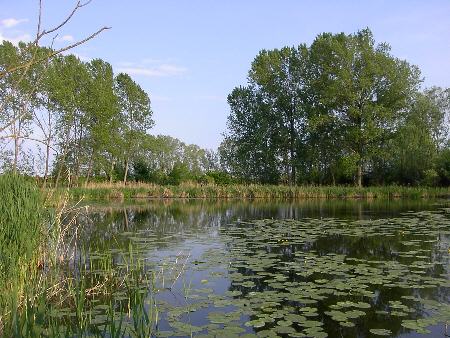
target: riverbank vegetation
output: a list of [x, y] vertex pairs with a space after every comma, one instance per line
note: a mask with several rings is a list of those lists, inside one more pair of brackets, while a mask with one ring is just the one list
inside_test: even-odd
[[[353, 34], [320, 34], [312, 44], [261, 51], [252, 63], [246, 86], [236, 87], [228, 97], [231, 112], [224, 140], [217, 151], [204, 149], [169, 136], [149, 134], [154, 123], [150, 96], [126, 73], [115, 74], [111, 65], [100, 58], [85, 62], [73, 55], [57, 55], [22, 72], [9, 73], [0, 78], [0, 144], [1, 170], [36, 175], [44, 186], [85, 187], [91, 182], [142, 182], [163, 185], [177, 185], [184, 182], [227, 184], [343, 185], [372, 186], [395, 185], [418, 186], [448, 186], [450, 182], [450, 157], [449, 138], [450, 90], [436, 87], [421, 89], [422, 78], [418, 68], [393, 56], [387, 44], [376, 44], [370, 31], [366, 29]], [[34, 54], [45, 56], [52, 50], [23, 42], [16, 46], [5, 40], [0, 46], [0, 69], [23, 64]]]
[[389, 44], [384, 43], [376, 44], [371, 30], [365, 29], [353, 34], [336, 34], [326, 33], [318, 35], [311, 45], [301, 44], [297, 46], [261, 51], [252, 62], [246, 86], [236, 87], [228, 97], [231, 113], [228, 118], [228, 131], [220, 149], [221, 158], [233, 176], [244, 178], [248, 181], [275, 184], [282, 182], [293, 184], [331, 184], [382, 185], [395, 183], [405, 185], [448, 185], [450, 181], [449, 119], [450, 115], [450, 90], [436, 87], [421, 89], [423, 80], [419, 68], [392, 55]]
[[[2, 215], [0, 222], [0, 337], [56, 337], [79, 336], [101, 337], [150, 336], [157, 330], [158, 320], [158, 305], [155, 298], [156, 294], [177, 282], [183, 271], [183, 265], [176, 262], [162, 262], [163, 266], [146, 261], [131, 243], [126, 253], [98, 252], [96, 247], [83, 245], [77, 236], [78, 231], [83, 231], [75, 221], [78, 214], [77, 209], [59, 205], [51, 208], [46, 203], [38, 186], [30, 178], [14, 175], [0, 175], [0, 211]], [[63, 204], [67, 201], [61, 198]]]
[[93, 183], [83, 187], [74, 187], [68, 190], [62, 189], [55, 190], [55, 197], [60, 193], [67, 193], [72, 200], [109, 200], [163, 198], [191, 198], [214, 199], [284, 199], [289, 200], [312, 199], [362, 198], [366, 199], [379, 198], [387, 199], [404, 198], [446, 198], [450, 196], [450, 187], [421, 187], [387, 186], [360, 187], [348, 186], [298, 186], [276, 185], [245, 185], [233, 184], [227, 185], [205, 184], [187, 182], [176, 185], [161, 185], [141, 183], [120, 184], [98, 183]]
[[[63, 54], [73, 46], [58, 50], [39, 46], [39, 39], [63, 26], [83, 4], [78, 1], [74, 10], [62, 24], [46, 31], [41, 29], [40, 16], [36, 41], [13, 44], [4, 39], [0, 46], [0, 337], [73, 336], [119, 337], [123, 336], [150, 337], [158, 328], [160, 303], [155, 298], [160, 291], [174, 293], [173, 287], [183, 274], [189, 255], [175, 257], [175, 261], [161, 267], [148, 259], [148, 245], [157, 244], [141, 233], [127, 232], [128, 251], [101, 248], [79, 241], [73, 221], [77, 216], [77, 209], [69, 206], [81, 200], [121, 200], [157, 198], [246, 199], [308, 199], [355, 198], [376, 199], [449, 197], [450, 180], [449, 113], [450, 90], [434, 87], [423, 90], [420, 69], [391, 55], [388, 44], [376, 44], [369, 29], [352, 34], [321, 34], [311, 44], [259, 52], [251, 66], [247, 86], [235, 88], [228, 98], [231, 111], [224, 140], [217, 151], [204, 149], [169, 136], [149, 134], [154, 124], [150, 95], [126, 73], [114, 73], [113, 66], [101, 58], [84, 61], [75, 55]], [[188, 303], [190, 286], [183, 281], [181, 298], [187, 304], [169, 316], [184, 336], [204, 329], [180, 322], [181, 314], [193, 312]], [[432, 227], [444, 218], [429, 214]], [[261, 327], [261, 322], [252, 320], [247, 326]], [[74, 46], [95, 37], [104, 27]], [[249, 280], [243, 287], [252, 287], [256, 284]], [[302, 230], [297, 244], [303, 244]], [[298, 228], [299, 224], [286, 224]]]

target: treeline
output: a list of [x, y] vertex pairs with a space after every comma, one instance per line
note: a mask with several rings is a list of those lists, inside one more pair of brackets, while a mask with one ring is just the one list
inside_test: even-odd
[[5, 40], [0, 46], [0, 71], [41, 58], [47, 61], [33, 64], [18, 71], [8, 73], [0, 78], [0, 158], [1, 172], [12, 171], [41, 177], [44, 183], [79, 185], [86, 185], [91, 181], [122, 181], [135, 180], [165, 184], [176, 184], [185, 180], [209, 181], [214, 174], [208, 178], [205, 173], [217, 169], [217, 154], [194, 145], [187, 145], [176, 139], [168, 136], [153, 136], [148, 133], [154, 124], [149, 96], [127, 73], [114, 74], [111, 64], [100, 59], [84, 62], [74, 55], [59, 55], [49, 59], [45, 57], [53, 51], [30, 44], [20, 43], [18, 47]]
[[[216, 152], [209, 150], [203, 149], [196, 145], [192, 144], [186, 144], [175, 138], [169, 136], [163, 135], [154, 136], [150, 135], [145, 135], [141, 140], [139, 150], [132, 158], [132, 163], [130, 167], [131, 174], [130, 179], [139, 182], [143, 182], [154, 183], [163, 185], [167, 184], [174, 185], [189, 181], [201, 183], [213, 183], [226, 184], [230, 182], [230, 178], [226, 174], [219, 171], [219, 160]], [[115, 167], [114, 176], [114, 180], [118, 180], [123, 177], [124, 167], [119, 165]], [[99, 175], [101, 181], [102, 180], [101, 175]]]
[[228, 97], [231, 112], [228, 118], [228, 130], [219, 149], [222, 163], [234, 176], [250, 182], [262, 183], [379, 185], [383, 184], [424, 185], [450, 185], [449, 117], [450, 103], [450, 90], [435, 87], [421, 90], [422, 77], [418, 68], [391, 55], [389, 46], [385, 43], [376, 44], [370, 30], [366, 29], [350, 35], [325, 33], [317, 36], [311, 45], [302, 44], [296, 47], [285, 47], [281, 49], [263, 50], [254, 59], [249, 72], [247, 85], [235, 88]]

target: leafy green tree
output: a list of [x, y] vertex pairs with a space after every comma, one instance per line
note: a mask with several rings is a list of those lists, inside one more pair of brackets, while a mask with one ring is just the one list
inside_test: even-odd
[[86, 184], [96, 165], [101, 165], [101, 160], [116, 147], [119, 135], [119, 128], [122, 124], [119, 103], [114, 88], [114, 77], [112, 67], [109, 63], [99, 59], [95, 59], [90, 62], [87, 65], [90, 76], [90, 83], [88, 90], [86, 117], [88, 128], [88, 134], [85, 140], [85, 145], [88, 150], [87, 157], [87, 161]]
[[278, 132], [276, 126], [271, 123], [268, 112], [269, 107], [262, 102], [262, 98], [249, 87], [240, 87], [234, 89], [232, 93], [228, 96], [228, 100], [231, 110], [227, 123], [228, 129], [228, 133], [219, 150], [222, 161], [226, 162], [229, 169], [233, 174], [252, 182], [274, 183], [278, 182], [280, 177], [279, 168], [280, 159], [277, 155], [277, 146]]
[[241, 174], [248, 173], [254, 179], [264, 182], [277, 183], [283, 175], [286, 180], [292, 184], [296, 183], [296, 169], [299, 163], [298, 152], [299, 145], [304, 141], [304, 137], [306, 105], [306, 63], [308, 52], [305, 44], [295, 48], [286, 47], [281, 49], [268, 50], [262, 50], [253, 61], [248, 78], [248, 86], [235, 88], [228, 98], [231, 110], [228, 122], [229, 133], [228, 134], [229, 144], [233, 143], [241, 166]]
[[310, 59], [312, 70], [311, 86], [317, 96], [315, 104], [319, 106], [323, 106], [334, 120], [343, 136], [343, 144], [346, 150], [357, 157], [356, 185], [361, 186], [363, 177], [363, 168], [374, 154], [381, 149], [383, 145], [394, 136], [397, 129], [410, 105], [412, 99], [417, 91], [420, 80], [420, 74], [418, 69], [404, 61], [397, 59], [390, 54], [390, 47], [386, 44], [376, 45], [372, 34], [369, 28], [350, 35], [326, 33], [318, 36], [310, 47]]
[[154, 124], [152, 117], [152, 111], [150, 105], [150, 99], [148, 95], [138, 84], [133, 81], [129, 75], [120, 72], [115, 79], [115, 90], [118, 98], [121, 111], [120, 126], [120, 130], [122, 139], [121, 143], [125, 165], [125, 171], [123, 181], [125, 184], [127, 180], [128, 169], [131, 156], [138, 151], [140, 140]]
[[168, 183], [172, 185], [178, 185], [183, 182], [185, 181], [192, 180], [193, 176], [188, 167], [185, 163], [179, 162], [177, 162], [173, 167], [168, 176]]
[[[29, 137], [32, 131], [32, 127], [33, 115], [32, 111], [35, 105], [35, 92], [32, 85], [32, 75], [24, 70], [17, 72], [5, 74], [0, 81], [1, 88], [0, 93], [2, 100], [0, 104], [0, 132], [4, 132], [0, 139], [9, 144], [11, 140], [13, 142], [12, 151], [13, 156], [11, 168], [13, 172], [17, 172], [19, 168], [20, 155], [22, 151], [22, 145], [25, 139]], [[0, 47], [0, 69], [7, 69], [13, 65], [19, 64], [30, 57], [30, 51], [27, 44], [21, 42], [16, 48], [11, 42], [4, 41]]]
[[54, 58], [48, 70], [47, 81], [48, 109], [54, 111], [58, 116], [55, 126], [57, 148], [56, 165], [57, 169], [54, 173], [57, 185], [63, 173], [74, 175], [76, 183], [77, 182], [83, 160], [83, 142], [87, 134], [88, 121], [86, 116], [87, 104], [89, 95], [90, 77], [86, 64], [82, 62], [76, 57], [72, 55], [62, 57]]
[[254, 96], [259, 97], [262, 104], [266, 106], [265, 112], [267, 121], [275, 131], [272, 141], [277, 149], [278, 156], [282, 161], [288, 179], [291, 184], [296, 184], [296, 167], [299, 160], [297, 156], [298, 144], [304, 142], [305, 120], [307, 95], [306, 86], [306, 78], [308, 51], [306, 45], [301, 45], [297, 48], [289, 47], [267, 51], [263, 49], [252, 63], [251, 69], [249, 73], [249, 84]]

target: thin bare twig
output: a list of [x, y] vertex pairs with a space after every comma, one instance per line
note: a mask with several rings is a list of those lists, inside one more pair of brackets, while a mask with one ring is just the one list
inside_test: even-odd
[[[8, 68], [4, 71], [0, 72], [0, 78], [5, 76], [9, 73], [15, 72], [15, 71], [30, 67], [34, 65], [45, 61], [52, 58], [57, 55], [76, 47], [92, 39], [104, 31], [112, 28], [105, 26], [103, 27], [84, 39], [55, 51], [50, 52], [47, 56], [36, 60], [31, 59], [30, 61], [24, 64], [19, 65]], [[4, 129], [0, 129], [0, 133], [1, 131]]]

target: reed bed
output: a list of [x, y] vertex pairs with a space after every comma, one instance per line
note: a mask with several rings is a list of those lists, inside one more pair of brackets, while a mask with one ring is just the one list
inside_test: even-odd
[[[156, 263], [150, 263], [130, 245], [128, 252], [122, 253], [105, 252], [95, 248], [77, 247], [76, 229], [73, 221], [77, 211], [77, 205], [68, 207], [67, 193], [59, 192], [57, 198], [44, 194], [32, 181], [17, 175], [0, 175], [0, 276], [0, 337], [148, 337], [154, 335], [158, 324], [158, 308], [156, 296], [160, 290], [165, 288], [165, 283], [174, 283], [182, 275], [184, 266], [177, 262], [170, 264], [172, 275], [168, 276], [163, 273], [168, 270], [166, 265], [163, 270]], [[44, 195], [56, 203], [49, 209]]]
[[226, 186], [210, 184], [185, 183], [175, 186], [165, 186], [145, 183], [115, 184], [96, 183], [83, 187], [74, 187], [69, 189], [69, 195], [71, 199], [78, 200], [83, 198], [89, 200], [113, 200], [153, 198], [191, 198], [214, 199], [284, 199], [288, 200], [313, 199], [331, 199], [338, 198], [361, 199], [382, 198], [386, 199], [403, 198], [433, 198], [450, 196], [450, 187], [422, 187], [388, 186], [360, 187], [346, 186], [297, 186], [275, 185], [226, 185]]

